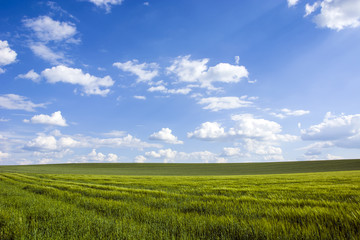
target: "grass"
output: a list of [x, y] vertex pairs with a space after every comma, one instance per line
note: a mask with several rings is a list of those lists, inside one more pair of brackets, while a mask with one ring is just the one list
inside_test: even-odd
[[[129, 176], [107, 175], [55, 174], [42, 174], [26, 172], [10, 172], [9, 168], [3, 169], [0, 175], [0, 239], [360, 239], [360, 171], [345, 171], [314, 173], [229, 176]], [[82, 164], [75, 172], [83, 171], [96, 172], [90, 166], [100, 166]], [[61, 171], [66, 171], [67, 166], [43, 166], [46, 171], [55, 171], [55, 167], [61, 167]], [[150, 165], [155, 168], [163, 170], [160, 165]], [[180, 173], [184, 175], [184, 168], [179, 168]], [[111, 168], [99, 172], [112, 172]], [[219, 164], [220, 169], [225, 172], [223, 165]], [[199, 174], [198, 169], [190, 174]], [[177, 173], [173, 168], [171, 174]], [[135, 166], [128, 165], [132, 170]]]
[[360, 170], [360, 159], [353, 160], [314, 161], [262, 163], [244, 163], [222, 164], [154, 164], [148, 163], [144, 164], [130, 163], [106, 163], [70, 164], [33, 165], [15, 166], [0, 166], [0, 172], [36, 173], [51, 174], [85, 174], [108, 175], [120, 175], [173, 176], [205, 176], [228, 175], [250, 175], [273, 174], [305, 173], [318, 172]]

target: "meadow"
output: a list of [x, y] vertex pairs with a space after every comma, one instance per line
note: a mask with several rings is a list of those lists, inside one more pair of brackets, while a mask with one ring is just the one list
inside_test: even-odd
[[[60, 165], [46, 167], [52, 171], [57, 167], [62, 174], [33, 172], [12, 166], [0, 168], [0, 239], [360, 239], [360, 172], [354, 163], [353, 171], [342, 171], [282, 174], [240, 175], [218, 175], [198, 176], [197, 171], [186, 175], [181, 170], [177, 177], [172, 171], [171, 176], [159, 176], [160, 170], [152, 175], [106, 175], [104, 170], [99, 171], [104, 175], [86, 174], [64, 174]], [[96, 172], [96, 165], [86, 165], [89, 172]], [[143, 167], [135, 164], [134, 168]], [[226, 165], [218, 165], [221, 169]], [[330, 165], [336, 162], [328, 161]]]

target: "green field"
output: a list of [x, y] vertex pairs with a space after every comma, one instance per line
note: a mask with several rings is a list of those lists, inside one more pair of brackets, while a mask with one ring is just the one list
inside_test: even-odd
[[[360, 179], [359, 160], [350, 161], [334, 161], [291, 163], [289, 167], [281, 164], [263, 164], [229, 165], [224, 164], [210, 165], [166, 165], [159, 164], [123, 165], [91, 164], [28, 166], [0, 166], [0, 239], [360, 239]], [[306, 168], [305, 164], [312, 164], [312, 168], [322, 166], [322, 172], [285, 174], [287, 172], [300, 172], [299, 168], [291, 170], [291, 166], [302, 166], [302, 171], [311, 172], [311, 168]], [[204, 175], [213, 175], [217, 165], [219, 176], [201, 176], [201, 166], [205, 169]], [[174, 176], [143, 176], [150, 172], [154, 175], [169, 174]], [[352, 171], [334, 171], [335, 164], [341, 170], [354, 170]], [[195, 166], [195, 170], [185, 173], [191, 166]], [[282, 174], [266, 174], [270, 171]], [[324, 172], [330, 168], [333, 172]], [[137, 174], [133, 176], [120, 176], [125, 175]], [[276, 171], [277, 166], [282, 167]], [[353, 169], [348, 169], [351, 164]]]
[[108, 175], [121, 175], [172, 176], [191, 176], [242, 175], [277, 174], [302, 173], [338, 171], [360, 170], [360, 159], [353, 160], [312, 161], [283, 162], [263, 163], [240, 163], [218, 164], [181, 164], [167, 163], [169, 164], [147, 163], [143, 164], [137, 163], [96, 163], [74, 164], [31, 165], [17, 166], [0, 166], [0, 172], [36, 173], [45, 174], [85, 174]]

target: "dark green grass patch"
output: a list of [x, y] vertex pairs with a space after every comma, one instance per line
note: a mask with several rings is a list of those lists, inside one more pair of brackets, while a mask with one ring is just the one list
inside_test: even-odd
[[0, 172], [38, 173], [61, 174], [86, 174], [111, 175], [166, 176], [204, 176], [227, 175], [248, 175], [271, 174], [303, 173], [312, 172], [344, 171], [355, 170], [360, 170], [360, 159], [354, 160], [343, 160], [321, 161], [276, 162], [268, 163], [238, 163], [216, 164], [165, 164], [147, 163], [143, 164], [133, 163], [96, 163], [74, 164], [29, 165], [23, 166], [0, 166]]

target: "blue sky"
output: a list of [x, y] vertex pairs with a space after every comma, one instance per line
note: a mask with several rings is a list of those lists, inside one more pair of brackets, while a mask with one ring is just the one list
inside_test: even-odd
[[246, 162], [360, 158], [360, 110], [358, 106], [360, 83], [360, 0], [341, 0], [207, 1], [69, 0], [59, 1], [15, 1], [0, 1], [0, 164], [35, 164], [85, 162]]

